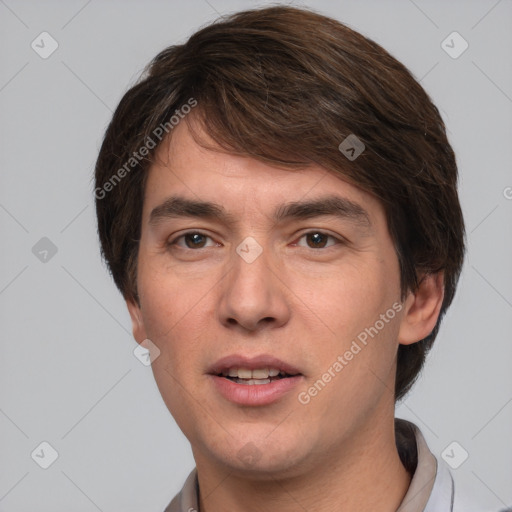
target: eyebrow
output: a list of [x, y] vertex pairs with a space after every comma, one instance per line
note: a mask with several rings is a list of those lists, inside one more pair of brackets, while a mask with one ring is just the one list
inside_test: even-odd
[[[329, 195], [310, 200], [290, 202], [281, 205], [274, 210], [273, 218], [277, 223], [289, 220], [303, 220], [323, 216], [331, 216], [349, 221], [363, 228], [368, 229], [372, 227], [369, 214], [361, 205], [341, 196]], [[193, 200], [178, 196], [171, 196], [151, 211], [148, 224], [155, 225], [166, 219], [184, 217], [191, 217], [215, 220], [228, 224], [235, 224], [239, 219], [235, 215], [228, 213], [222, 205], [216, 203]]]

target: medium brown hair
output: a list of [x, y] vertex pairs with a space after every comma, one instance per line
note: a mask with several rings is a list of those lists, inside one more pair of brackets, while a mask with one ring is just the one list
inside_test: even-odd
[[[143, 199], [146, 176], [160, 142], [172, 135], [171, 116], [183, 118], [184, 105], [196, 101], [195, 111], [184, 121], [195, 118], [223, 151], [248, 156], [283, 167], [317, 164], [376, 196], [383, 205], [400, 266], [402, 300], [408, 291], [416, 291], [421, 275], [443, 271], [445, 292], [441, 312], [433, 333], [416, 344], [399, 346], [395, 390], [397, 400], [405, 395], [417, 377], [437, 334], [442, 317], [453, 299], [464, 256], [464, 224], [457, 192], [457, 167], [454, 153], [448, 141], [441, 115], [425, 91], [406, 68], [376, 43], [337, 21], [305, 9], [277, 6], [240, 12], [202, 28], [183, 44], [170, 46], [157, 55], [148, 66], [139, 81], [122, 98], [107, 129], [96, 164], [96, 207], [102, 254], [118, 287], [126, 299], [138, 302], [136, 274]], [[364, 152], [351, 160], [337, 148], [352, 133], [365, 145]], [[164, 126], [166, 138], [154, 137]]]

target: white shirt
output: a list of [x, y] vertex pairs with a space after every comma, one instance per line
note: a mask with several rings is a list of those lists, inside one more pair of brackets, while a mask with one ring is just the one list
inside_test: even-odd
[[[412, 459], [417, 459], [416, 468], [412, 477], [409, 488], [396, 512], [473, 512], [469, 505], [461, 501], [455, 494], [455, 487], [453, 478], [444, 460], [438, 460], [429, 449], [421, 432], [417, 426], [403, 419], [395, 419], [395, 428], [401, 431], [402, 447]], [[164, 512], [199, 512], [199, 491], [196, 468], [189, 475], [182, 489], [174, 498]], [[414, 432], [414, 437], [408, 436], [406, 432]]]

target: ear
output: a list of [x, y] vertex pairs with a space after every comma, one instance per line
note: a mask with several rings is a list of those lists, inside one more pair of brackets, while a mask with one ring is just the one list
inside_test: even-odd
[[439, 272], [435, 274], [426, 274], [421, 278], [418, 288], [415, 292], [409, 292], [404, 304], [405, 308], [398, 335], [398, 340], [400, 344], [407, 345], [420, 341], [429, 335], [435, 327], [441, 308], [444, 296], [444, 272]]
[[139, 344], [143, 342], [147, 337], [142, 317], [142, 313], [139, 305], [132, 299], [126, 299], [127, 306], [132, 322], [132, 330], [134, 338]]

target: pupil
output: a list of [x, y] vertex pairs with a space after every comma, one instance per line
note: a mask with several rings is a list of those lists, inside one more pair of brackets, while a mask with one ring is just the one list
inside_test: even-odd
[[325, 235], [324, 235], [320, 233], [314, 233], [310, 235], [308, 236], [310, 236], [314, 246], [317, 247], [324, 247], [325, 245], [326, 239]]
[[[191, 240], [194, 247], [202, 247], [204, 244], [204, 236], [200, 234], [196, 233], [187, 235], [188, 236], [188, 240]], [[186, 244], [190, 246], [188, 243]]]

